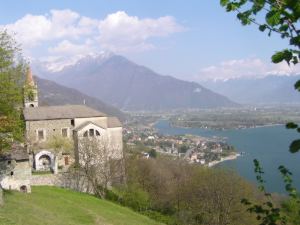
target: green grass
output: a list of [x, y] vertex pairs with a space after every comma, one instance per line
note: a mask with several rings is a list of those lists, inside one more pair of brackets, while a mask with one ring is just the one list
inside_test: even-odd
[[97, 198], [87, 194], [81, 193], [55, 187], [40, 186], [38, 187], [32, 187], [32, 194], [25, 194], [17, 192], [5, 192], [5, 203], [4, 207], [0, 208], [0, 224], [25, 225], [77, 225], [86, 224], [121, 225], [149, 225], [160, 224], [157, 222], [152, 220], [147, 217], [134, 212], [127, 208], [120, 206], [108, 201], [97, 199]]

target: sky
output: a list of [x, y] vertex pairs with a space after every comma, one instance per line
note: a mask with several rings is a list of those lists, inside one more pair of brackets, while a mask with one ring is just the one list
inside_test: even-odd
[[57, 65], [58, 61], [62, 65], [75, 62], [78, 58], [88, 54], [97, 54], [108, 52], [122, 55], [138, 64], [146, 66], [163, 75], [171, 75], [184, 80], [200, 81], [210, 79], [226, 79], [244, 77], [262, 77], [270, 74], [281, 75], [291, 75], [300, 73], [299, 66], [290, 68], [284, 63], [277, 65], [271, 64], [270, 59], [274, 52], [288, 47], [288, 43], [275, 34], [269, 37], [264, 33], [259, 32], [256, 26], [242, 26], [234, 13], [227, 13], [220, 5], [218, 0], [191, 0], [187, 1], [177, 0], [143, 0], [55, 0], [30, 0], [20, 1], [14, 0], [6, 1], [0, 0], [1, 4], [0, 13], [0, 29], [6, 29], [15, 35], [16, 40], [20, 43], [24, 54], [30, 61], [39, 60]]

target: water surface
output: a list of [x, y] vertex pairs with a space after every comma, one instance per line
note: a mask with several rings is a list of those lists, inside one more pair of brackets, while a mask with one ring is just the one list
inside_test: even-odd
[[226, 137], [228, 143], [232, 145], [240, 152], [245, 152], [245, 155], [235, 160], [230, 161], [226, 161], [220, 164], [221, 167], [234, 169], [242, 176], [251, 181], [255, 182], [255, 178], [253, 162], [255, 158], [259, 160], [265, 172], [266, 188], [267, 186], [268, 191], [275, 192], [284, 193], [284, 184], [278, 169], [279, 165], [285, 165], [293, 174], [294, 183], [298, 190], [300, 190], [300, 153], [292, 154], [288, 152], [289, 144], [295, 139], [300, 138], [299, 134], [293, 130], [288, 130], [283, 126], [271, 126], [245, 129], [231, 130], [225, 130], [223, 131], [197, 128], [183, 128], [171, 127], [168, 121], [164, 120], [156, 122], [155, 127], [159, 133], [163, 134], [176, 135], [188, 134], [199, 135], [205, 137], [214, 137], [212, 136]]

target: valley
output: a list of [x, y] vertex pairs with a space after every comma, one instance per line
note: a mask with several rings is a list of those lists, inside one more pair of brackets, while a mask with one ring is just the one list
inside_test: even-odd
[[176, 113], [170, 117], [170, 121], [172, 126], [176, 127], [199, 128], [222, 130], [231, 129], [239, 129], [252, 128], [264, 126], [284, 125], [287, 123], [292, 121], [298, 123], [300, 122], [300, 105], [260, 105], [258, 106], [245, 106], [238, 108], [205, 109], [203, 110], [192, 110]]

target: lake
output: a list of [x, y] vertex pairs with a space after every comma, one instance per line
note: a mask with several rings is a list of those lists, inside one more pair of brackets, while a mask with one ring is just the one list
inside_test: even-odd
[[215, 130], [196, 128], [183, 128], [171, 127], [167, 119], [156, 122], [155, 127], [159, 133], [166, 135], [176, 135], [191, 134], [206, 137], [211, 137], [215, 136], [227, 138], [227, 142], [235, 147], [238, 152], [245, 152], [245, 155], [242, 156], [235, 160], [222, 162], [224, 163], [218, 164], [223, 168], [228, 168], [233, 169], [245, 178], [256, 183], [254, 171], [253, 159], [258, 159], [265, 173], [266, 186], [268, 191], [271, 192], [285, 193], [284, 184], [278, 169], [278, 165], [285, 165], [293, 174], [294, 185], [300, 190], [300, 152], [295, 154], [289, 153], [288, 149], [291, 142], [292, 141], [300, 137], [295, 130], [288, 130], [282, 125], [243, 129], [225, 130]]

